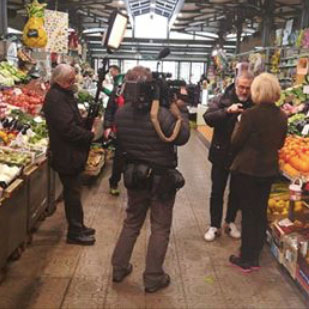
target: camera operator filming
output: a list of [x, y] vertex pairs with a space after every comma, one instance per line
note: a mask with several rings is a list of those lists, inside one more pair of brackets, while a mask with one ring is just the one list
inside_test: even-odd
[[184, 102], [186, 98], [184, 93], [174, 97], [171, 106], [179, 105], [171, 112], [168, 108], [158, 105], [160, 97], [164, 92], [157, 80], [153, 80], [150, 70], [139, 66], [127, 72], [125, 79], [125, 105], [116, 112], [116, 122], [119, 144], [125, 156], [124, 183], [127, 189], [128, 197], [127, 217], [124, 222], [123, 228], [112, 257], [113, 273], [113, 282], [121, 282], [132, 270], [132, 264], [129, 263], [135, 242], [143, 225], [148, 209], [151, 211], [151, 235], [149, 240], [144, 277], [145, 291], [151, 293], [168, 286], [170, 282], [170, 277], [162, 268], [168, 245], [174, 204], [177, 189], [181, 188], [184, 184], [184, 180], [181, 174], [176, 170], [177, 160], [176, 146], [184, 145], [189, 139], [190, 133], [187, 108]]

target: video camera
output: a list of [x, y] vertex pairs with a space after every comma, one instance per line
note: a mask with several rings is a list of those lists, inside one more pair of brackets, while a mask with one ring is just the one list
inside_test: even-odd
[[167, 80], [167, 78], [171, 78], [173, 76], [169, 73], [157, 72], [152, 72], [152, 81], [127, 81], [126, 84], [124, 94], [126, 102], [131, 102], [139, 109], [143, 109], [148, 110], [151, 105], [153, 100], [159, 100], [160, 106], [164, 107], [169, 108], [172, 102], [178, 99], [187, 100], [186, 96], [181, 93], [181, 89], [186, 87], [186, 83], [181, 80]]

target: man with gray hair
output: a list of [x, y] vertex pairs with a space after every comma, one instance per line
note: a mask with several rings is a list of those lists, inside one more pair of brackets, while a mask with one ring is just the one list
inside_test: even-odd
[[82, 187], [81, 174], [85, 166], [91, 141], [95, 138], [96, 132], [87, 130], [84, 125], [84, 122], [79, 112], [76, 101], [73, 94], [72, 87], [75, 81], [75, 69], [69, 65], [61, 64], [54, 69], [52, 76], [51, 87], [46, 96], [43, 108], [48, 127], [50, 143], [49, 154], [50, 163], [53, 169], [58, 172], [61, 181], [63, 185], [63, 189], [66, 217], [68, 224], [67, 243], [83, 245], [93, 245], [95, 242], [94, 234], [95, 230], [84, 225], [84, 215], [81, 200], [81, 191]]
[[[211, 102], [204, 116], [205, 121], [209, 126], [214, 128], [214, 132], [209, 152], [209, 160], [212, 164], [211, 176], [212, 184], [210, 203], [210, 214], [211, 220], [210, 227], [206, 232], [204, 237], [206, 241], [212, 241], [221, 234], [221, 224], [223, 213], [223, 198], [229, 174], [229, 169], [232, 159], [232, 154], [230, 150], [230, 146], [231, 136], [236, 123], [239, 116], [244, 110], [253, 106], [250, 95], [250, 89], [254, 76], [248, 71], [244, 70], [237, 77], [235, 83], [230, 85], [225, 91], [224, 94], [217, 97]], [[239, 205], [233, 193], [233, 183], [230, 181], [230, 190], [228, 199], [227, 212], [224, 228], [226, 233], [235, 239], [239, 239], [241, 235], [234, 222]]]

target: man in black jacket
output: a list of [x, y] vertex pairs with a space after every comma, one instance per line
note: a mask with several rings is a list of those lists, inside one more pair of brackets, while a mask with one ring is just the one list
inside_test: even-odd
[[[211, 222], [210, 227], [204, 235], [206, 241], [212, 241], [221, 234], [221, 224], [223, 212], [223, 197], [229, 174], [229, 167], [232, 160], [232, 156], [230, 149], [231, 136], [238, 117], [244, 109], [250, 108], [253, 104], [250, 97], [250, 87], [254, 77], [250, 72], [244, 70], [236, 79], [235, 84], [230, 85], [226, 90], [224, 94], [217, 97], [211, 102], [204, 116], [205, 121], [209, 126], [214, 128], [214, 132], [209, 152], [209, 159], [212, 164], [211, 176], [212, 184], [212, 188], [210, 200], [210, 212]], [[227, 214], [225, 220], [225, 231], [233, 238], [239, 239], [241, 235], [234, 223], [238, 208], [238, 204], [233, 195], [233, 184], [230, 182], [230, 191], [228, 199]]]
[[83, 120], [81, 117], [71, 88], [75, 81], [75, 69], [68, 65], [62, 64], [54, 68], [52, 79], [52, 85], [46, 96], [45, 102], [43, 109], [46, 119], [48, 127], [50, 143], [50, 147], [49, 151], [50, 157], [50, 163], [53, 169], [58, 172], [61, 181], [63, 185], [63, 189], [66, 217], [68, 224], [67, 242], [73, 244], [90, 245], [94, 244], [95, 240], [94, 236], [95, 230], [84, 225], [84, 217], [83, 208], [81, 202], [81, 191], [82, 187], [81, 178], [81, 173], [85, 166], [91, 141], [94, 137], [96, 133], [85, 129]]
[[114, 138], [113, 143], [115, 147], [115, 151], [113, 161], [111, 178], [110, 176], [109, 180], [110, 190], [110, 194], [116, 196], [120, 194], [118, 184], [121, 178], [121, 174], [123, 170], [123, 160], [121, 151], [118, 145], [117, 136], [115, 125], [115, 115], [117, 110], [124, 105], [124, 97], [122, 91], [122, 87], [124, 76], [123, 74], [120, 74], [120, 69], [116, 66], [111, 66], [110, 72], [119, 73], [116, 75], [112, 75], [114, 80], [114, 89], [110, 95], [104, 116], [104, 139], [107, 140], [110, 138]]
[[[176, 174], [177, 158], [175, 150], [175, 145], [183, 145], [188, 141], [190, 133], [187, 107], [181, 106], [182, 122], [181, 129], [175, 140], [171, 142], [162, 141], [156, 131], [150, 117], [151, 99], [147, 101], [145, 105], [134, 102], [126, 96], [126, 104], [117, 111], [116, 118], [117, 133], [120, 145], [126, 156], [126, 163], [124, 175], [124, 181], [127, 188], [128, 198], [127, 216], [124, 222], [123, 228], [112, 257], [113, 273], [113, 282], [121, 282], [132, 270], [132, 265], [129, 263], [135, 242], [143, 225], [148, 209], [151, 209], [151, 234], [148, 246], [144, 276], [145, 291], [151, 293], [169, 285], [171, 277], [162, 269], [168, 245], [177, 185], [173, 178]], [[162, 129], [166, 136], [170, 136], [176, 123], [176, 118], [166, 107], [159, 107], [158, 119]], [[144, 82], [151, 79], [151, 71], [142, 67], [135, 67], [126, 74], [126, 81]], [[144, 97], [144, 94], [137, 97]], [[179, 105], [184, 102], [177, 102]]]

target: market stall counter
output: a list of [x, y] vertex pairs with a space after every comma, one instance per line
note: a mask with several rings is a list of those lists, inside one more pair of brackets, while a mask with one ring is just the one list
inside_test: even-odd
[[4, 195], [0, 201], [0, 244], [1, 248], [0, 253], [0, 270], [4, 267], [6, 263], [8, 258], [19, 248], [24, 245], [27, 235], [27, 187], [25, 182], [21, 179], [16, 179], [5, 191]]
[[34, 229], [37, 223], [44, 215], [47, 208], [48, 194], [48, 167], [47, 160], [44, 160], [41, 164], [32, 166], [24, 171], [24, 178], [27, 186], [28, 196], [27, 202], [28, 206], [28, 220], [27, 229], [29, 233]]

